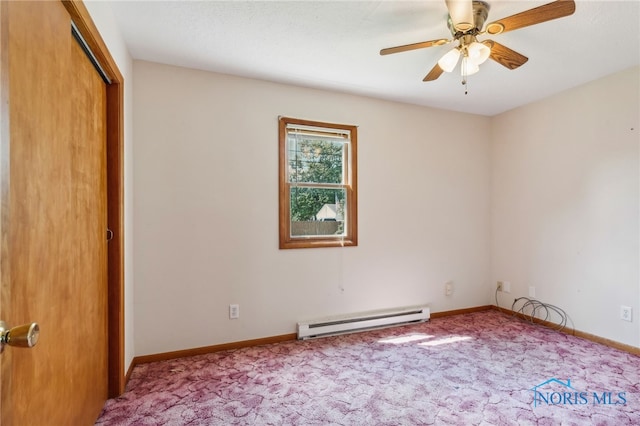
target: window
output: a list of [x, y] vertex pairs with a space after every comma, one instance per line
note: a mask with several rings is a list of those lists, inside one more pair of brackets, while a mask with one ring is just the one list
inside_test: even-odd
[[282, 117], [279, 120], [279, 232], [281, 249], [321, 247], [357, 246], [357, 126], [326, 123]]

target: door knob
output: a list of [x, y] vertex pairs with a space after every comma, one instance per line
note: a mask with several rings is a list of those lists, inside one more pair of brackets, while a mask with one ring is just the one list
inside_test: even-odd
[[0, 354], [6, 345], [18, 347], [30, 348], [36, 345], [39, 334], [39, 327], [37, 323], [26, 324], [7, 329], [7, 325], [4, 321], [0, 321]]

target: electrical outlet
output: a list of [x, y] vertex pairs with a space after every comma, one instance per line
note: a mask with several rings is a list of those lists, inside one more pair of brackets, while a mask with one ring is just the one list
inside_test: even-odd
[[229, 305], [229, 318], [232, 319], [238, 319], [239, 317], [239, 305], [237, 304], [233, 304]]
[[499, 291], [503, 291], [503, 282], [501, 281], [497, 281], [497, 290]]
[[450, 281], [445, 284], [445, 295], [447, 296], [451, 296], [453, 293], [453, 283]]
[[529, 297], [534, 298], [536, 297], [536, 290], [535, 286], [529, 286]]
[[506, 293], [510, 293], [511, 291], [511, 289], [510, 282], [506, 281], [503, 281], [502, 284], [502, 291]]
[[628, 306], [621, 305], [620, 310], [620, 316], [621, 320], [623, 320], [631, 322], [632, 320], [632, 308]]

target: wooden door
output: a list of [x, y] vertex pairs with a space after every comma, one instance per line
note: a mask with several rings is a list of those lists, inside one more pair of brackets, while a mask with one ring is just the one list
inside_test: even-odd
[[0, 6], [3, 90], [0, 94], [9, 101], [2, 106], [3, 131], [1, 146], [2, 231], [0, 315], [10, 326], [36, 321], [40, 326], [40, 337], [36, 347], [29, 349], [6, 347], [0, 358], [2, 365], [1, 407], [2, 425], [93, 425], [107, 396], [107, 246], [106, 151], [106, 86], [72, 35], [70, 16], [62, 3], [56, 1], [34, 2], [3, 2]]

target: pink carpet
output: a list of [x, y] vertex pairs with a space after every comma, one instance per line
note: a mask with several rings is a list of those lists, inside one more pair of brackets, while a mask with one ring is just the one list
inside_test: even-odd
[[640, 357], [560, 333], [493, 311], [486, 311], [437, 319], [424, 323], [309, 341], [296, 341], [136, 366], [123, 396], [107, 401], [97, 425], [462, 425], [640, 425]]

